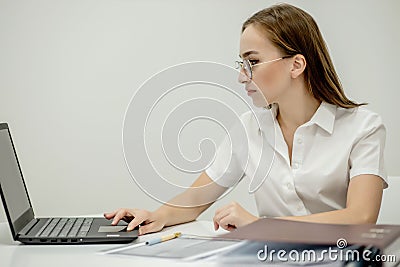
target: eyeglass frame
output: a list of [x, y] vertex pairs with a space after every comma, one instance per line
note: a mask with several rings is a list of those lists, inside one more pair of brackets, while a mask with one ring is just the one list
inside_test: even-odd
[[[244, 70], [246, 76], [251, 80], [253, 77], [253, 71], [252, 69], [253, 67], [258, 65], [271, 63], [287, 58], [293, 57], [295, 55], [287, 55], [271, 60], [254, 64], [251, 64], [250, 60], [248, 59], [246, 59], [242, 61], [235, 61], [236, 65], [236, 67], [234, 68], [238, 69], [240, 68]], [[245, 68], [245, 62], [247, 62], [249, 69], [250, 74], [249, 76]]]

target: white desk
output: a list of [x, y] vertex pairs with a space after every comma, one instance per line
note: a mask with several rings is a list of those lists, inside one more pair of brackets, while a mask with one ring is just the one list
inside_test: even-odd
[[[94, 266], [98, 267], [105, 266], [142, 266], [139, 264], [147, 264], [147, 266], [157, 266], [162, 264], [162, 266], [204, 266], [204, 262], [182, 262], [174, 260], [169, 260], [153, 258], [133, 257], [126, 257], [114, 255], [103, 255], [99, 253], [102, 250], [120, 247], [120, 245], [24, 245], [18, 242], [13, 241], [9, 227], [7, 223], [0, 223], [0, 267], [11, 267], [19, 266], [23, 267], [30, 266], [34, 267], [38, 266], [42, 267], [47, 266], [57, 267], [70, 266], [78, 267], [83, 266]], [[154, 237], [178, 231], [187, 234], [205, 235], [209, 236], [224, 233], [224, 230], [214, 231], [212, 222], [208, 221], [197, 221], [189, 223], [170, 227], [163, 230], [162, 233], [155, 233], [139, 237], [135, 242], [142, 242]], [[216, 266], [218, 263], [207, 263], [207, 266]]]

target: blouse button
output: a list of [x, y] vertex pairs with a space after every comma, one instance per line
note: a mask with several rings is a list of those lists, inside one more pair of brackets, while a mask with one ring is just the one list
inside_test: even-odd
[[286, 185], [287, 189], [291, 190], [292, 189], [292, 185], [288, 182]]

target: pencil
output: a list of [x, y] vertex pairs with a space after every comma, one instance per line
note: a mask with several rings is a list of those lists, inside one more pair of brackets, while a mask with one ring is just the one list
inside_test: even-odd
[[146, 242], [145, 244], [148, 245], [152, 245], [163, 242], [170, 240], [171, 240], [180, 236], [181, 236], [181, 234], [180, 232], [176, 232], [176, 233], [164, 236], [147, 241]]

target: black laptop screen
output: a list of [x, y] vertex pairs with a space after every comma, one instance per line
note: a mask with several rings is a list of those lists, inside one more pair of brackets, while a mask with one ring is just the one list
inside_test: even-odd
[[1, 190], [3, 194], [3, 199], [8, 209], [8, 214], [13, 224], [31, 207], [22, 176], [21, 174], [16, 156], [8, 129], [4, 127], [0, 127], [0, 180]]

